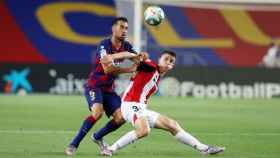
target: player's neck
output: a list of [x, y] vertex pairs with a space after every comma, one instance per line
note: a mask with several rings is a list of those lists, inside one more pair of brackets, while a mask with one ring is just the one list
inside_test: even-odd
[[114, 47], [118, 49], [119, 48], [121, 47], [122, 43], [122, 41], [117, 38], [113, 36], [111, 37], [111, 41]]
[[158, 65], [159, 69], [159, 72], [160, 76], [164, 76], [166, 73], [167, 72], [162, 66]]

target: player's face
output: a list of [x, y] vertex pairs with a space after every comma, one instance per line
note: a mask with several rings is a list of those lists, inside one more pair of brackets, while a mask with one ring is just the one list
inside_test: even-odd
[[175, 65], [176, 59], [175, 57], [169, 54], [164, 54], [160, 57], [159, 61], [159, 65], [161, 68], [162, 73], [164, 73], [168, 71], [169, 70], [173, 69]]
[[114, 25], [112, 29], [113, 33], [113, 36], [117, 38], [117, 39], [121, 41], [125, 40], [126, 36], [127, 38], [128, 28], [128, 23], [123, 21], [118, 21], [117, 24]]

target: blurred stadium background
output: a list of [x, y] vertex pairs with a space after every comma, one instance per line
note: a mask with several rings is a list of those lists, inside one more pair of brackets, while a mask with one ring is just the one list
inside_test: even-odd
[[[280, 0], [151, 0], [79, 0], [71, 1], [63, 0], [59, 1], [53, 0], [1, 0], [0, 5], [0, 134], [0, 157], [63, 157], [62, 151], [75, 131], [87, 110], [83, 96], [83, 85], [91, 68], [91, 58], [99, 41], [111, 33], [111, 22], [115, 16], [126, 16], [129, 20], [129, 36], [128, 40], [132, 42], [137, 50], [148, 51], [152, 59], [156, 60], [162, 50], [169, 49], [178, 53], [177, 67], [163, 79], [156, 97], [152, 98], [152, 104], [156, 105], [154, 109], [172, 116], [202, 139], [211, 143], [224, 144], [228, 147], [228, 151], [221, 157], [274, 157], [279, 157], [280, 127], [279, 120], [280, 106], [280, 67], [265, 68], [260, 64], [267, 52], [272, 41], [280, 45]], [[180, 144], [172, 144], [172, 151], [169, 151], [171, 140], [161, 135], [151, 135], [147, 144], [152, 143], [153, 149], [147, 147], [145, 141], [116, 156], [123, 157], [144, 157], [146, 152], [152, 157], [198, 157], [197, 153], [189, 149], [185, 152]], [[159, 5], [165, 12], [166, 18], [159, 27], [149, 27], [141, 21], [143, 10], [150, 5]], [[77, 157], [97, 156], [97, 150], [87, 139]], [[128, 84], [127, 76], [121, 76], [117, 81], [117, 90], [120, 94]], [[130, 126], [126, 126], [118, 132], [108, 137], [114, 140]], [[157, 105], [164, 104], [164, 109]]]

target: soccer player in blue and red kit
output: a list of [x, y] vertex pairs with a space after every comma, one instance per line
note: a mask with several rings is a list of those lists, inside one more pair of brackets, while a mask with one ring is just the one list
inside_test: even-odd
[[88, 79], [84, 86], [85, 89], [84, 94], [88, 103], [88, 106], [91, 113], [83, 122], [79, 131], [65, 150], [65, 155], [73, 155], [79, 146], [80, 143], [86, 135], [96, 122], [100, 119], [104, 112], [105, 112], [108, 117], [112, 116], [114, 118], [108, 122], [98, 133], [92, 136], [93, 140], [98, 144], [101, 149], [106, 145], [102, 138], [104, 134], [105, 135], [115, 130], [121, 126], [125, 122], [122, 117], [120, 111], [121, 100], [119, 96], [114, 92], [114, 81], [116, 78], [117, 74], [124, 73], [129, 73], [135, 71], [136, 67], [132, 66], [127, 68], [122, 68], [118, 66], [119, 62], [124, 59], [133, 59], [137, 58], [136, 52], [133, 49], [130, 43], [125, 40], [127, 36], [128, 26], [128, 20], [124, 17], [118, 17], [113, 21], [112, 28], [112, 37], [103, 40], [100, 44], [97, 49], [95, 61], [93, 70], [90, 74]]

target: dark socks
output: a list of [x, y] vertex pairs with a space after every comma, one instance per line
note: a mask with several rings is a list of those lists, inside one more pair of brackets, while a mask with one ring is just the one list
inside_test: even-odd
[[122, 124], [120, 124], [118, 125], [114, 120], [110, 120], [106, 125], [95, 133], [94, 134], [94, 138], [97, 140], [101, 139], [106, 135], [109, 133], [114, 131], [119, 128]]
[[76, 148], [78, 147], [80, 143], [88, 132], [93, 126], [95, 124], [96, 120], [96, 119], [91, 115], [87, 117], [84, 121], [80, 129], [75, 137], [70, 144], [71, 145], [76, 147]]

